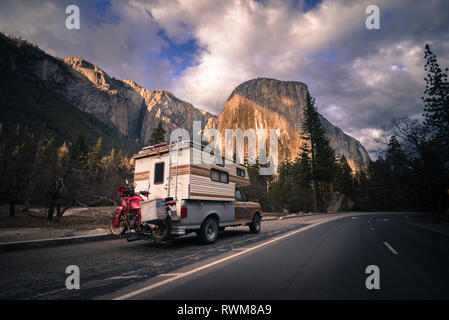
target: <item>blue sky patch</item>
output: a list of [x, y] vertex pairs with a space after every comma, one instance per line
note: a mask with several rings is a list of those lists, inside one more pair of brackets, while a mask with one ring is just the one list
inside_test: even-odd
[[197, 43], [196, 39], [192, 39], [182, 43], [176, 43], [169, 38], [164, 30], [160, 30], [158, 34], [160, 37], [166, 41], [167, 45], [163, 46], [162, 50], [157, 58], [161, 60], [165, 59], [169, 61], [171, 65], [175, 68], [175, 72], [171, 75], [175, 78], [179, 76], [187, 67], [193, 66], [197, 64], [196, 60], [199, 53], [202, 49]]
[[323, 1], [321, 0], [305, 0], [304, 7], [303, 6], [303, 11], [305, 12], [309, 11], [313, 9], [317, 6]]

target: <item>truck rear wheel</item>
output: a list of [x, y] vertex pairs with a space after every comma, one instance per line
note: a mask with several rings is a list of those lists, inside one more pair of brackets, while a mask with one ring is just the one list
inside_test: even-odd
[[215, 242], [218, 236], [218, 224], [217, 219], [213, 217], [208, 217], [203, 223], [199, 232], [199, 237], [203, 244], [211, 244]]
[[255, 214], [252, 221], [249, 225], [250, 232], [253, 233], [259, 233], [261, 228], [261, 218], [259, 214]]

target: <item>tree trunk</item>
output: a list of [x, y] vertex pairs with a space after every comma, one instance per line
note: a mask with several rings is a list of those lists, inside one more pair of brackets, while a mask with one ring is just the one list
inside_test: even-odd
[[312, 180], [313, 197], [313, 212], [316, 213], [318, 212], [317, 203], [317, 188], [316, 186], [317, 184], [315, 179]]
[[66, 207], [61, 210], [61, 206], [59, 204], [58, 208], [56, 220], [58, 220], [59, 221], [62, 216], [63, 216], [66, 211], [74, 205], [75, 201], [71, 201]]
[[54, 210], [54, 205], [50, 205], [48, 209], [47, 216], [47, 220], [51, 221], [53, 220]]
[[43, 142], [45, 135], [46, 124], [44, 124], [40, 140], [39, 140], [32, 168], [32, 173], [31, 171], [30, 177], [25, 187], [24, 204], [22, 211], [27, 212], [29, 212], [31, 194], [33, 189], [33, 180], [37, 172], [37, 168], [39, 160], [40, 154], [42, 148]]
[[47, 220], [51, 221], [53, 220], [54, 212], [56, 204], [56, 199], [55, 195], [52, 195], [48, 208], [47, 216]]
[[15, 200], [11, 200], [10, 203], [10, 217], [15, 217], [15, 204], [16, 206]]
[[70, 209], [75, 204], [75, 200], [72, 200], [64, 209], [63, 208], [59, 214], [58, 212], [58, 219], [62, 218], [62, 217], [66, 211]]
[[314, 173], [315, 151], [314, 145], [312, 141], [311, 142], [311, 169], [313, 196], [313, 212], [316, 213], [318, 212], [317, 203], [317, 183], [315, 178], [314, 177]]
[[384, 208], [385, 211], [388, 211], [389, 207], [388, 209], [388, 204], [387, 197], [385, 192], [383, 192]]

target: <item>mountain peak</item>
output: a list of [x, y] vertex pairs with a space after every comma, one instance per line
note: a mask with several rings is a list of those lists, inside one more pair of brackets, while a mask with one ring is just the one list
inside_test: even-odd
[[107, 92], [110, 94], [117, 94], [119, 90], [119, 84], [104, 71], [96, 65], [79, 56], [68, 58], [63, 61], [70, 67], [76, 71], [83, 75], [95, 86], [99, 89]]
[[[260, 77], [246, 81], [239, 85], [234, 89], [233, 93], [245, 92], [245, 93], [249, 90], [253, 90], [261, 93], [272, 90], [276, 88], [288, 87], [293, 88], [305, 88], [307, 91], [307, 85], [301, 82], [297, 81], [286, 81], [269, 78]], [[229, 97], [231, 98], [233, 94]]]
[[100, 70], [99, 69], [96, 65], [88, 61], [81, 57], [77, 56], [76, 57], [72, 57], [65, 59], [64, 60], [66, 64], [70, 65], [75, 68], [80, 68], [91, 69], [95, 70], [96, 69]]

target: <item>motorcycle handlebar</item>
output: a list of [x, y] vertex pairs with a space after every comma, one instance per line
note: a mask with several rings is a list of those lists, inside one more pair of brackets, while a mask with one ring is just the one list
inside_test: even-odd
[[145, 191], [140, 191], [137, 193], [132, 189], [128, 189], [120, 194], [120, 196], [133, 196], [142, 195], [146, 197], [149, 195], [149, 192]]

